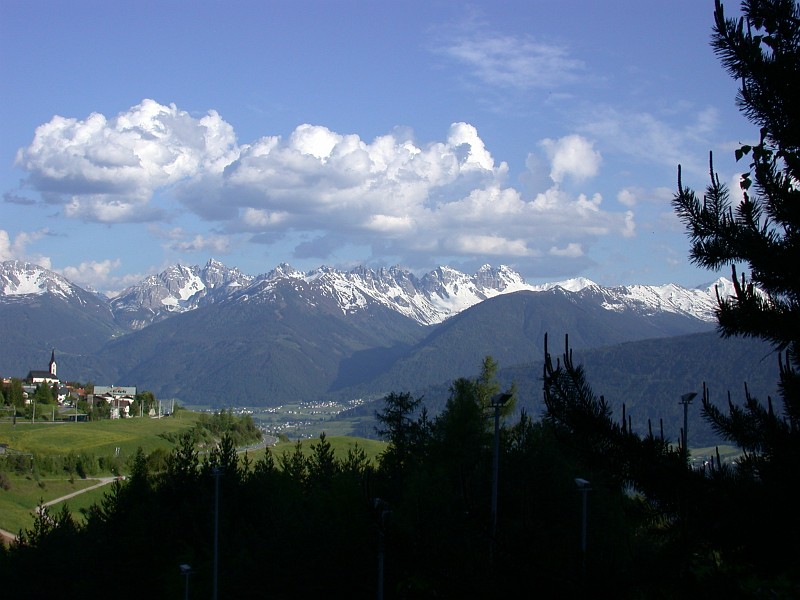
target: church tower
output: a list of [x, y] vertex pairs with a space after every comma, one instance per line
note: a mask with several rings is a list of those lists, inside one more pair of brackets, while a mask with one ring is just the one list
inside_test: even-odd
[[49, 365], [49, 370], [50, 374], [54, 377], [57, 377], [57, 366], [55, 358], [54, 349], [52, 350], [51, 359]]

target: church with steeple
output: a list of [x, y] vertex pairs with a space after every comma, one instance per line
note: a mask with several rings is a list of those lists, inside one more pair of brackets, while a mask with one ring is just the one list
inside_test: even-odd
[[43, 382], [50, 384], [58, 384], [60, 381], [57, 375], [57, 364], [55, 358], [55, 350], [53, 349], [51, 354], [51, 358], [49, 363], [48, 370], [33, 370], [29, 371], [26, 381], [30, 384], [34, 385]]

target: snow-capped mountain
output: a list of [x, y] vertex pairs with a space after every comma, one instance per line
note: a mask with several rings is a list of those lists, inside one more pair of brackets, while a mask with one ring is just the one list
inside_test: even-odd
[[[212, 302], [224, 300], [240, 302], [268, 301], [278, 286], [289, 285], [309, 303], [333, 301], [344, 314], [354, 313], [374, 303], [391, 309], [424, 325], [437, 324], [456, 314], [489, 298], [518, 291], [548, 291], [556, 289], [586, 297], [593, 296], [609, 311], [634, 310], [648, 312], [668, 312], [692, 317], [705, 321], [713, 321], [716, 298], [713, 285], [689, 290], [673, 284], [658, 286], [635, 285], [605, 288], [587, 279], [579, 278], [540, 285], [527, 284], [520, 274], [506, 266], [494, 267], [486, 265], [471, 276], [448, 267], [439, 267], [421, 277], [398, 267], [373, 270], [361, 266], [346, 272], [323, 266], [308, 272], [302, 272], [284, 263], [265, 274], [249, 278], [212, 260], [203, 270], [197, 267], [174, 267], [127, 290], [112, 301], [113, 311], [139, 312], [141, 327], [151, 314], [150, 322]], [[206, 274], [212, 264], [220, 275], [213, 287]], [[717, 283], [724, 290], [729, 290], [730, 282], [721, 278]], [[142, 315], [142, 309], [152, 312]]]
[[194, 266], [175, 265], [156, 275], [152, 275], [140, 283], [124, 290], [111, 300], [112, 311], [120, 323], [135, 331], [172, 315], [195, 309], [201, 306], [227, 298], [236, 290], [251, 283], [254, 277], [242, 274], [237, 268], [230, 269], [212, 258], [204, 267]]
[[[712, 322], [717, 302], [715, 288], [724, 296], [732, 293], [732, 283], [722, 278], [709, 285], [689, 289], [673, 284], [658, 286], [642, 285], [603, 287], [585, 278], [576, 278], [559, 282], [536, 285], [527, 284], [520, 274], [506, 266], [482, 266], [476, 274], [469, 275], [445, 266], [439, 267], [420, 277], [407, 270], [395, 267], [374, 270], [364, 267], [343, 271], [324, 266], [308, 272], [299, 271], [284, 263], [264, 274], [252, 277], [212, 259], [204, 267], [175, 265], [124, 290], [110, 301], [110, 308], [119, 324], [130, 330], [138, 330], [163, 319], [217, 302], [268, 302], [277, 287], [292, 290], [310, 304], [321, 302], [332, 303], [345, 314], [353, 314], [373, 304], [383, 306], [424, 325], [437, 324], [489, 298], [518, 291], [542, 292], [556, 290], [594, 300], [610, 311], [636, 311], [644, 314], [667, 312]], [[50, 293], [66, 298], [82, 296], [76, 290], [88, 294], [58, 274], [34, 265], [18, 261], [6, 261], [0, 269], [0, 298], [8, 301], [17, 296]]]
[[[536, 361], [544, 334], [570, 335], [572, 347], [583, 349], [713, 330], [716, 285], [687, 289], [675, 285], [603, 287], [584, 278], [532, 286], [511, 268], [484, 266], [471, 276], [444, 266], [420, 276], [398, 267], [375, 269], [361, 267], [346, 271], [323, 266], [305, 273], [284, 263], [254, 278], [212, 260], [203, 267], [178, 265], [146, 279], [111, 299], [89, 292], [47, 269], [15, 261], [0, 263], [0, 326], [5, 344], [0, 346], [0, 373], [23, 374], [55, 348], [75, 380], [134, 381], [162, 396], [189, 399], [220, 393], [215, 403], [234, 397], [265, 403], [312, 397], [363, 383], [371, 392], [445, 380], [468, 374], [489, 354], [505, 365]], [[718, 280], [720, 295], [730, 294], [730, 282]]]
[[394, 267], [375, 270], [361, 267], [345, 272], [327, 267], [322, 267], [306, 273], [293, 269], [289, 264], [282, 264], [265, 275], [256, 278], [251, 286], [238, 289], [231, 299], [240, 302], [271, 298], [277, 287], [289, 284], [310, 303], [332, 300], [345, 315], [355, 313], [373, 304], [381, 305], [425, 325], [440, 323], [449, 317], [482, 301], [500, 294], [532, 288], [526, 285], [519, 274], [504, 266], [497, 268], [484, 266], [474, 275], [467, 275], [447, 267], [440, 267], [420, 278], [409, 271]]
[[587, 285], [575, 293], [585, 297], [595, 296], [605, 309], [613, 311], [635, 310], [648, 314], [663, 312], [692, 316], [701, 320], [710, 322], [715, 320], [716, 296], [714, 290], [716, 285], [720, 286], [721, 293], [730, 286], [728, 280], [720, 279], [716, 283], [706, 287], [688, 289], [672, 284], [657, 286], [634, 285], [605, 288], [595, 285]]
[[70, 282], [61, 275], [37, 265], [20, 261], [0, 262], [0, 346], [0, 370], [3, 375], [23, 376], [29, 370], [43, 364], [42, 356], [57, 347], [60, 356], [64, 353], [83, 354], [96, 351], [111, 339], [122, 333], [113, 316], [107, 298], [88, 291]]
[[20, 261], [5, 261], [0, 264], [0, 296], [8, 300], [28, 295], [38, 295], [47, 293], [66, 298], [78, 297], [80, 289], [62, 276], [52, 271], [31, 263]]
[[108, 298], [93, 291], [87, 290], [74, 284], [58, 273], [32, 263], [11, 260], [0, 262], [0, 304], [29, 304], [44, 297], [59, 300], [79, 310], [101, 315], [104, 320], [112, 317], [108, 304]]

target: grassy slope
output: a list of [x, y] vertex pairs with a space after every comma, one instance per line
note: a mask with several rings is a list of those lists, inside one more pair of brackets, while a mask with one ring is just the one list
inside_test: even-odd
[[189, 428], [195, 422], [196, 414], [180, 411], [175, 418], [108, 420], [74, 423], [38, 423], [34, 424], [19, 422], [14, 426], [8, 422], [0, 423], [0, 441], [16, 451], [58, 454], [84, 451], [98, 455], [111, 455], [118, 446], [122, 454], [131, 455], [140, 445], [147, 454], [159, 446], [166, 449], [171, 448], [171, 443], [157, 436], [163, 432], [174, 432]]
[[[329, 436], [325, 438], [330, 443], [336, 457], [341, 460], [346, 460], [348, 450], [356, 445], [365, 451], [367, 458], [373, 465], [377, 465], [378, 456], [383, 452], [387, 444], [381, 441], [349, 436]], [[286, 442], [280, 442], [270, 449], [276, 462], [276, 466], [280, 467], [278, 460], [281, 455], [293, 452], [298, 439]], [[319, 443], [319, 438], [300, 440], [303, 455], [308, 456], [313, 452], [311, 446]], [[265, 449], [249, 450], [247, 456], [253, 463], [264, 456]]]
[[[15, 427], [9, 422], [0, 423], [0, 443], [7, 444], [12, 450], [42, 454], [65, 454], [84, 451], [99, 456], [112, 456], [119, 447], [121, 456], [131, 456], [140, 445], [147, 454], [157, 448], [171, 449], [172, 444], [158, 435], [163, 432], [174, 432], [189, 428], [194, 423], [196, 415], [189, 412], [178, 412], [175, 418], [151, 419], [106, 420], [94, 422], [64, 423], [32, 423], [18, 422]], [[40, 481], [42, 486], [30, 477], [9, 475], [12, 485], [10, 490], [0, 490], [0, 528], [15, 533], [22, 527], [28, 528], [33, 524], [32, 512], [41, 500], [48, 501], [92, 485], [96, 481], [75, 479], [74, 483], [69, 482], [66, 472], [62, 478], [52, 474], [45, 474]], [[82, 507], [88, 506], [87, 500], [99, 500], [106, 490], [102, 488], [67, 501], [74, 514]], [[52, 510], [59, 510], [61, 505], [56, 505]]]
[[[21, 477], [11, 476], [11, 490], [0, 490], [0, 528], [16, 534], [20, 529], [33, 527], [33, 511], [40, 501], [47, 501], [64, 496], [78, 490], [94, 485], [97, 481], [75, 479], [72, 484], [66, 479], [40, 479], [41, 485], [32, 479]], [[60, 505], [52, 509], [60, 509]]]
[[[342, 460], [346, 458], [348, 450], [356, 444], [365, 451], [367, 457], [373, 464], [377, 464], [377, 457], [383, 452], [387, 445], [385, 442], [367, 439], [348, 436], [325, 437], [331, 445], [336, 457]], [[296, 440], [289, 442], [283, 442], [271, 448], [273, 455], [277, 457], [286, 452], [292, 452], [296, 444]], [[319, 443], [319, 439], [303, 440], [301, 444], [304, 455], [309, 456], [312, 451], [311, 446]], [[253, 456], [261, 457], [263, 452]]]
[[50, 508], [51, 514], [55, 513], [61, 510], [62, 506], [66, 504], [74, 518], [80, 523], [84, 522], [83, 511], [87, 509], [94, 504], [99, 502], [104, 498], [105, 494], [111, 491], [111, 483], [89, 491], [64, 501], [57, 503]]

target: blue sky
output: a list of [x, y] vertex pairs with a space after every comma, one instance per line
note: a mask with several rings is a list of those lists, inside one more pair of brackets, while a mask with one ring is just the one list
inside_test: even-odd
[[422, 273], [444, 263], [470, 273], [485, 263], [511, 265], [533, 284], [583, 276], [605, 285], [678, 283], [691, 288], [718, 276], [689, 265], [687, 237], [671, 210], [678, 162], [683, 165], [685, 183], [701, 191], [708, 182], [708, 151], [714, 151], [716, 170], [724, 181], [735, 182], [744, 165], [733, 162], [734, 149], [758, 134], [734, 107], [736, 85], [720, 66], [709, 45], [714, 0], [544, 0], [475, 2], [413, 1], [209, 1], [131, 2], [6, 0], [0, 4], [0, 258], [34, 261], [100, 291], [117, 291], [173, 263], [202, 264], [212, 257], [255, 276], [285, 261], [298, 268], [398, 265]]

